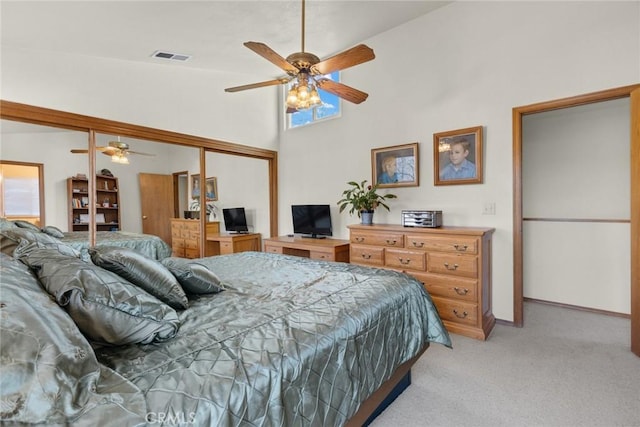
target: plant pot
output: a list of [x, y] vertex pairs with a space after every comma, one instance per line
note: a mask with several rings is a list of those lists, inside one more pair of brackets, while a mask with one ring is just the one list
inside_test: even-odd
[[361, 213], [360, 211], [361, 220], [361, 224], [366, 225], [372, 225], [373, 223], [373, 217], [374, 211], [362, 211]]

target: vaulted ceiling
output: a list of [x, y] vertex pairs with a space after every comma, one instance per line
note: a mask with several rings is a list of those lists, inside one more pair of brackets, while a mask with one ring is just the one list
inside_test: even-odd
[[[243, 46], [243, 42], [256, 41], [263, 42], [284, 57], [301, 49], [301, 0], [169, 1], [9, 1], [3, 0], [0, 5], [2, 47], [56, 52], [62, 55], [84, 55], [122, 60], [155, 63], [164, 66], [191, 67], [208, 70], [277, 77], [283, 74], [281, 70]], [[432, 11], [450, 2], [413, 0], [409, 1], [306, 0], [306, 29], [305, 50], [324, 58], [345, 50], [360, 42]], [[151, 57], [157, 50], [191, 56], [188, 61], [172, 61]], [[238, 83], [246, 83], [242, 78]]]

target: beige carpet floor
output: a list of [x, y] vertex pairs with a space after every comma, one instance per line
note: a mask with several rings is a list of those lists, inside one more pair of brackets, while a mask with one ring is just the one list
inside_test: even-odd
[[372, 427], [404, 426], [640, 426], [640, 358], [630, 352], [630, 321], [626, 319], [532, 302], [525, 302], [525, 326], [521, 328], [497, 324], [487, 341], [480, 341], [452, 334], [453, 350], [433, 344], [412, 369], [412, 385], [372, 423]]

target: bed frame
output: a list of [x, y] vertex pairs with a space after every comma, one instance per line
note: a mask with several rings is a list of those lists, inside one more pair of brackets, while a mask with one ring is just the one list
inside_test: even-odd
[[411, 368], [413, 365], [429, 347], [428, 342], [419, 353], [415, 356], [399, 366], [391, 377], [377, 390], [366, 400], [362, 404], [356, 413], [345, 425], [345, 427], [356, 427], [367, 426], [395, 400], [411, 383]]

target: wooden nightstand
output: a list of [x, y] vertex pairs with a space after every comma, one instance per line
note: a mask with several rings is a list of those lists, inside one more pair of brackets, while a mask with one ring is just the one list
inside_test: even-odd
[[261, 233], [224, 233], [212, 234], [206, 236], [207, 243], [206, 241], [205, 255], [208, 256], [222, 255], [248, 251], [261, 251]]

